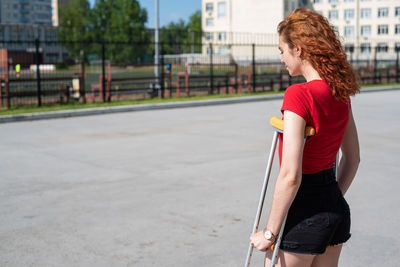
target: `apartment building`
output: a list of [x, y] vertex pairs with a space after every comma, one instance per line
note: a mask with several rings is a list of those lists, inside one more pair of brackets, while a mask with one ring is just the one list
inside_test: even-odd
[[[236, 58], [246, 59], [252, 55], [251, 44], [257, 44], [258, 59], [262, 53], [266, 57], [279, 57], [277, 46], [278, 42], [277, 27], [278, 23], [284, 19], [294, 9], [300, 7], [312, 7], [312, 3], [308, 0], [223, 0], [202, 0], [202, 27], [204, 34], [202, 42], [206, 44], [213, 43], [213, 53], [219, 55], [224, 55], [229, 54]], [[210, 53], [210, 47], [205, 47], [202, 52]], [[229, 44], [241, 44], [243, 47], [233, 46]], [[259, 45], [265, 45], [265, 48], [260, 48]]]
[[41, 41], [51, 41], [47, 43], [41, 42], [40, 47], [40, 51], [47, 51], [43, 55], [43, 59], [47, 62], [57, 62], [61, 60], [66, 52], [64, 48], [62, 48], [56, 43], [57, 39], [56, 31], [58, 24], [58, 6], [61, 4], [68, 4], [68, 0], [61, 1], [57, 0], [0, 0], [0, 48], [6, 48], [11, 52], [23, 54], [24, 53], [32, 53], [35, 49], [34, 40], [38, 39]]
[[0, 0], [0, 24], [9, 24], [42, 25], [52, 25], [52, 0]]
[[342, 37], [342, 41], [348, 53], [353, 54], [354, 58], [367, 59], [375, 58], [375, 51], [380, 58], [393, 58], [395, 51], [395, 47], [400, 47], [400, 0], [313, 0], [313, 5], [315, 10], [329, 19], [331, 23], [335, 26]]

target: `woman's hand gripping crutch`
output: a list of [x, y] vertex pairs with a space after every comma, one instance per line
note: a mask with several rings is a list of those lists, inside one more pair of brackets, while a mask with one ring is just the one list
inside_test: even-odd
[[[260, 198], [259, 201], [256, 215], [252, 231], [252, 234], [257, 232], [262, 211], [266, 193], [268, 185], [276, 148], [278, 137], [278, 133], [283, 133], [283, 121], [277, 117], [272, 117], [270, 120], [270, 124], [275, 129], [274, 133], [266, 170]], [[284, 225], [285, 225], [286, 218], [285, 218], [275, 244], [273, 244], [270, 248], [274, 251], [270, 266], [274, 266], [275, 264], [283, 232]], [[251, 258], [252, 257], [253, 247], [250, 242], [249, 246], [245, 264], [245, 267], [249, 267]], [[307, 126], [305, 130], [305, 138], [309, 137], [315, 134], [315, 129], [311, 127]]]

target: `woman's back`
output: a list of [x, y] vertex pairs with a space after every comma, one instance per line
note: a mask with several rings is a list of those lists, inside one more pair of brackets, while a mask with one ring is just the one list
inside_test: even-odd
[[[312, 81], [300, 84], [292, 85], [286, 90], [281, 111], [289, 110], [300, 116], [305, 120], [307, 125], [313, 126], [316, 131], [316, 135], [306, 141], [303, 154], [303, 173], [316, 173], [333, 167], [337, 153], [340, 147], [348, 121], [349, 115], [350, 103], [344, 103], [333, 98], [331, 91], [327, 83], [322, 80], [312, 80]], [[280, 146], [280, 154], [281, 152], [281, 144]]]

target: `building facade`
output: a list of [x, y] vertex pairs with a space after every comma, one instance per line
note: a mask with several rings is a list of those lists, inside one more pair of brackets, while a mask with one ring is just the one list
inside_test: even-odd
[[331, 23], [337, 28], [347, 52], [352, 53], [355, 59], [371, 59], [377, 52], [380, 58], [392, 59], [396, 51], [394, 47], [400, 47], [400, 0], [314, 0], [314, 9], [321, 14], [328, 18]]
[[52, 0], [0, 0], [0, 23], [4, 24], [43, 25], [49, 26], [53, 25], [52, 20]]
[[66, 51], [57, 44], [57, 40], [58, 12], [59, 0], [0, 0], [0, 48], [5, 48], [11, 53], [27, 54], [35, 52], [35, 45], [34, 40], [40, 39], [40, 51], [43, 51], [42, 58], [45, 62], [57, 62], [62, 60], [65, 56]]
[[238, 47], [231, 44], [239, 44], [246, 45], [256, 44], [258, 57], [263, 56], [270, 59], [276, 59], [280, 56], [275, 49], [278, 41], [276, 30], [277, 25], [296, 8], [303, 7], [314, 9], [327, 18], [337, 29], [348, 54], [354, 59], [373, 59], [378, 53], [378, 58], [385, 59], [393, 58], [396, 54], [395, 47], [400, 47], [400, 0], [314, 0], [310, 1], [304, 0], [283, 0], [279, 1], [253, 0], [202, 0], [202, 26], [204, 34], [203, 39], [204, 46], [203, 53], [209, 53], [211, 48], [207, 44], [213, 43], [213, 53], [217, 55], [229, 54], [235, 58], [249, 58], [251, 51], [250, 47]]
[[[270, 57], [278, 58], [279, 54], [277, 48], [278, 41], [277, 28], [278, 23], [284, 19], [294, 9], [300, 7], [312, 8], [312, 3], [307, 0], [283, 0], [279, 1], [253, 0], [202, 0], [202, 28], [204, 33], [203, 42], [207, 47], [203, 48], [203, 52], [210, 53], [211, 48], [206, 45], [210, 43], [215, 44], [213, 48], [213, 53], [219, 55], [231, 54], [236, 59], [247, 59], [252, 55], [251, 45], [256, 43], [257, 47], [258, 58], [260, 58], [260, 54]], [[229, 44], [239, 44], [243, 46], [233, 46]]]

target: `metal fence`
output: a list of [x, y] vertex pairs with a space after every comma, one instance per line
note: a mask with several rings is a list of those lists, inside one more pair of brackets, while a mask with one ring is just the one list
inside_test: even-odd
[[[45, 103], [63, 103], [71, 101], [92, 102], [100, 101], [107, 102], [122, 99], [138, 99], [158, 97], [165, 98], [209, 94], [219, 94], [250, 93], [283, 90], [292, 83], [303, 82], [302, 78], [291, 78], [280, 62], [279, 52], [276, 45], [236, 44], [200, 44], [160, 43], [160, 57], [158, 66], [153, 65], [155, 43], [93, 42], [76, 42], [64, 43], [55, 41], [47, 42], [37, 40], [20, 42], [2, 41], [0, 51], [0, 106], [9, 108], [18, 105], [41, 105]], [[356, 48], [348, 51], [349, 60], [353, 65], [359, 76], [362, 84], [373, 84], [399, 82], [400, 77], [399, 64], [399, 47], [385, 48], [377, 47], [371, 49], [368, 57], [355, 56]], [[158, 67], [158, 77], [154, 74]]]

